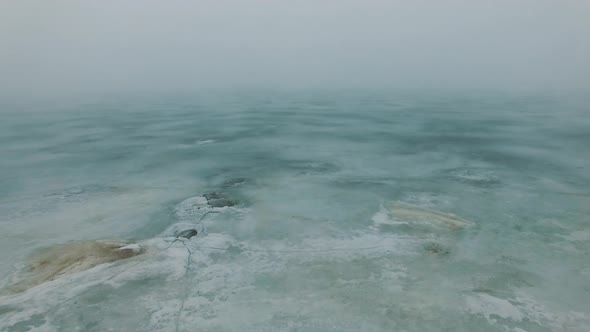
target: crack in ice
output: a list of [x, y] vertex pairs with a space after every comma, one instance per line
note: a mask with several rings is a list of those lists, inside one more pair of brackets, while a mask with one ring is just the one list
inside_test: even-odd
[[190, 268], [192, 260], [192, 252], [183, 240], [181, 242], [186, 249], [188, 253], [187, 260], [187, 264], [185, 265], [184, 284], [185, 282], [184, 289], [184, 295], [182, 296], [181, 303], [179, 310], [177, 314], [175, 325], [175, 331], [178, 332], [180, 324], [182, 313], [184, 309], [185, 304], [188, 297], [189, 286], [189, 282], [188, 275], [190, 271]]

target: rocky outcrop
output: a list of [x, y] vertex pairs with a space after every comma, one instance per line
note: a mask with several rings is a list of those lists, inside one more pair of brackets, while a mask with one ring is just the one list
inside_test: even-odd
[[33, 256], [27, 263], [22, 275], [20, 275], [17, 282], [8, 288], [8, 293], [18, 293], [45, 282], [50, 281], [65, 275], [82, 271], [87, 270], [101, 264], [114, 262], [120, 260], [127, 259], [141, 254], [145, 251], [139, 245], [130, 243], [123, 241], [112, 241], [88, 240], [63, 244], [48, 248]]

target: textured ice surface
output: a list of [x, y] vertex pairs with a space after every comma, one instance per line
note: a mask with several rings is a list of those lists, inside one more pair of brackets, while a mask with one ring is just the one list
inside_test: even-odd
[[49, 248], [95, 240], [125, 239], [126, 249], [143, 253], [116, 261], [104, 260], [52, 276], [19, 292], [0, 295], [0, 331], [467, 331], [588, 331], [590, 326], [590, 228], [589, 118], [586, 103], [540, 97], [478, 96], [437, 97], [318, 92], [311, 94], [242, 95], [217, 99], [212, 96], [192, 100], [66, 105], [64, 109], [31, 110], [25, 113], [5, 111], [0, 122], [0, 287], [4, 289], [21, 280], [29, 259]]

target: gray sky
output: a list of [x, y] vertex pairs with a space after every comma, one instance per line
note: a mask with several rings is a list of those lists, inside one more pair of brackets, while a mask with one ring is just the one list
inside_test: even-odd
[[168, 91], [217, 88], [377, 88], [515, 90], [590, 90], [590, 1], [582, 0], [447, 0], [416, 1], [344, 0], [159, 0], [41, 1], [18, 0], [1, 0], [0, 8], [0, 96], [140, 91]]

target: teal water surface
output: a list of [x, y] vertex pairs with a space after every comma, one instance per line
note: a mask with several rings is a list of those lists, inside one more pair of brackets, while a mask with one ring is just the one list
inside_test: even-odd
[[[28, 257], [51, 246], [79, 240], [124, 239], [138, 243], [148, 251], [142, 255], [64, 276], [17, 293], [0, 295], [0, 331], [550, 331], [589, 331], [590, 323], [590, 110], [585, 102], [546, 96], [385, 94], [381, 93], [306, 93], [302, 92], [203, 96], [186, 98], [151, 98], [35, 106], [3, 106], [0, 124], [0, 283], [6, 289], [22, 275]], [[173, 241], [166, 230], [177, 224], [199, 224], [205, 231], [187, 240]], [[199, 198], [218, 196], [218, 205]]]

